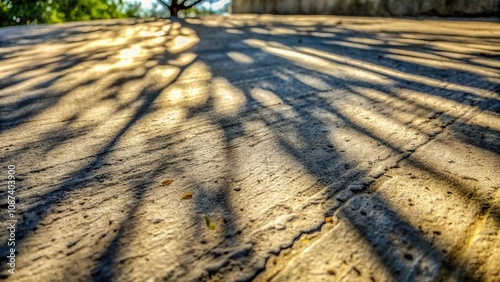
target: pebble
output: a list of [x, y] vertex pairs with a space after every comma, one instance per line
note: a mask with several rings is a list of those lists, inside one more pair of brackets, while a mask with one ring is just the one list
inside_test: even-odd
[[157, 224], [163, 221], [165, 219], [161, 218], [155, 218], [153, 221], [154, 224]]

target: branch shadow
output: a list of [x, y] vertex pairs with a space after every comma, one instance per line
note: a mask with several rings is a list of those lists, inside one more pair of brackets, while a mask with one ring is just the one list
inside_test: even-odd
[[[344, 209], [346, 203], [359, 201], [371, 193], [366, 190], [393, 166], [408, 159], [421, 145], [430, 142], [447, 129], [461, 142], [489, 152], [498, 158], [498, 94], [500, 78], [491, 59], [499, 51], [486, 45], [500, 41], [497, 37], [478, 34], [458, 35], [448, 29], [445, 36], [432, 32], [406, 32], [361, 19], [356, 22], [308, 19], [300, 22], [291, 18], [243, 17], [211, 18], [174, 22], [161, 21], [76, 23], [64, 28], [48, 28], [38, 34], [1, 40], [0, 59], [8, 62], [0, 87], [1, 136], [10, 142], [4, 149], [6, 163], [33, 154], [40, 158], [69, 149], [66, 144], [77, 143], [85, 136], [99, 137], [95, 144], [85, 144], [77, 159], [66, 158], [61, 164], [39, 165], [20, 175], [24, 188], [18, 193], [25, 204], [16, 239], [20, 248], [47, 225], [58, 220], [58, 209], [81, 193], [111, 204], [113, 213], [121, 209], [120, 221], [109, 224], [107, 233], [89, 235], [81, 242], [95, 242], [97, 248], [85, 257], [89, 272], [75, 274], [88, 280], [108, 281], [125, 277], [142, 280], [153, 275], [167, 280], [252, 279], [265, 269], [265, 260], [289, 247], [303, 234], [322, 230], [325, 216], [338, 213], [356, 228], [395, 280], [403, 273], [421, 273], [420, 265], [405, 265], [405, 252], [410, 244], [430, 262], [440, 265], [450, 271], [457, 269], [469, 279], [477, 279], [460, 261], [450, 259], [413, 225], [397, 213], [385, 199], [375, 196], [382, 206], [373, 209], [382, 223], [373, 231], [373, 220]], [[147, 255], [134, 239], [144, 223], [158, 225], [165, 239], [181, 238], [178, 243]], [[178, 216], [171, 220], [159, 215], [150, 223], [144, 211], [156, 189], [161, 191], [160, 203], [167, 202], [187, 218], [179, 227]], [[140, 274], [133, 272], [135, 261], [158, 257], [163, 259], [171, 253], [173, 267]], [[442, 171], [411, 158], [412, 165], [452, 183], [466, 203], [471, 188], [459, 180], [450, 180]], [[486, 112], [492, 127], [458, 120], [471, 111]], [[171, 192], [157, 186], [167, 175], [176, 175], [180, 186]], [[33, 65], [27, 56], [41, 56], [32, 46], [59, 48]], [[105, 186], [116, 184], [109, 179], [121, 174], [127, 183], [118, 187], [120, 202]], [[172, 204], [182, 193], [195, 191], [190, 204]], [[63, 255], [70, 257], [85, 244], [71, 241]], [[57, 277], [69, 280], [75, 273], [74, 266], [65, 266]], [[491, 206], [489, 198], [478, 195], [472, 199], [476, 207]], [[145, 162], [136, 173], [129, 165], [123, 156]], [[25, 132], [36, 125], [33, 138], [16, 138], [15, 132]], [[68, 169], [57, 180], [46, 175], [67, 165]], [[7, 252], [6, 236], [2, 235], [2, 263], [5, 267]], [[213, 232], [204, 226], [205, 216], [214, 222], [217, 230]], [[27, 178], [37, 174], [46, 176], [38, 185]], [[389, 240], [392, 235], [403, 237], [404, 247]], [[432, 64], [428, 58], [442, 58], [446, 65]], [[264, 201], [279, 195], [275, 207]], [[268, 159], [251, 159], [262, 155], [269, 151]], [[302, 215], [310, 212], [316, 216], [313, 220]], [[169, 234], [183, 227], [182, 234]], [[476, 138], [474, 132], [481, 132], [484, 137]], [[159, 261], [160, 268], [171, 262]], [[160, 76], [150, 77], [160, 68]], [[377, 154], [367, 154], [369, 147]], [[469, 70], [463, 64], [474, 65]]]

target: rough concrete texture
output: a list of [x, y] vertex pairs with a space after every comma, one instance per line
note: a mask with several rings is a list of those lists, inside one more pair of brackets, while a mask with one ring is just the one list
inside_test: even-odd
[[[10, 281], [267, 281], [385, 281], [474, 280], [499, 281], [500, 153], [500, 25], [494, 22], [394, 19], [314, 16], [243, 16], [213, 17], [183, 21], [101, 21], [0, 29], [0, 90], [2, 173], [6, 178], [6, 165], [16, 165], [17, 183], [16, 275], [6, 273], [7, 233], [4, 224], [0, 232], [2, 277]], [[6, 223], [6, 191], [2, 189], [2, 224]]]
[[239, 13], [280, 14], [316, 14], [374, 16], [413, 16], [430, 15], [449, 16], [466, 15], [470, 16], [475, 15], [500, 15], [500, 0], [476, 0], [472, 1], [468, 0], [317, 0], [313, 1], [305, 0], [232, 0], [232, 13]]

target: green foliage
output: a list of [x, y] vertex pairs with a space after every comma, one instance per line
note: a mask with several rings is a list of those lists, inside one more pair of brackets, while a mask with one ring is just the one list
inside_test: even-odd
[[58, 23], [70, 21], [82, 21], [87, 20], [132, 17], [137, 15], [140, 8], [140, 4], [126, 4], [121, 0], [0, 0], [0, 26], [4, 26], [37, 23]]

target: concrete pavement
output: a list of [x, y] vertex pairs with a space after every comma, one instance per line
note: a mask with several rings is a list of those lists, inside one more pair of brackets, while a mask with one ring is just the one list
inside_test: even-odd
[[[243, 16], [211, 17], [184, 21], [154, 20], [99, 21], [0, 29], [0, 137], [5, 176], [9, 165], [16, 165], [16, 274], [9, 274], [7, 263], [9, 231], [0, 232], [2, 275], [8, 281], [238, 281], [330, 281], [499, 280], [500, 153], [500, 25], [493, 21], [391, 19], [317, 16]], [[7, 193], [2, 190], [2, 225], [8, 220]]]

